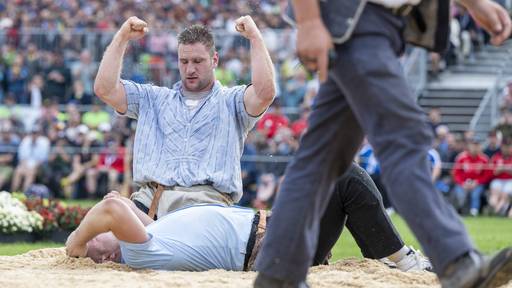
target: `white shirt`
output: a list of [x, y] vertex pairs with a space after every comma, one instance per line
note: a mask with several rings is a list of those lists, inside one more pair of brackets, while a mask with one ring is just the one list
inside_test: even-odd
[[419, 4], [421, 0], [369, 0], [369, 2], [370, 2], [381, 5], [388, 8], [396, 8], [400, 7], [404, 5], [417, 5]]

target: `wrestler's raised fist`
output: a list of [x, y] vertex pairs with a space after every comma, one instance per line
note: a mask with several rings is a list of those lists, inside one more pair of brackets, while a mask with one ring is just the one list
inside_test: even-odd
[[249, 40], [257, 37], [261, 37], [261, 34], [259, 30], [251, 16], [247, 15], [241, 17], [236, 20], [235, 21], [235, 27], [236, 31]]
[[131, 16], [133, 17], [128, 18], [122, 25], [118, 32], [121, 37], [126, 41], [135, 40], [142, 38], [149, 30], [148, 28], [148, 24], [144, 21], [135, 16]]

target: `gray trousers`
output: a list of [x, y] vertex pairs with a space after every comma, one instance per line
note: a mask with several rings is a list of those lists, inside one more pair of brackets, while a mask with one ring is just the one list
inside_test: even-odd
[[285, 173], [285, 178], [273, 208], [273, 218], [268, 228], [266, 238], [256, 263], [256, 269], [269, 276], [284, 280], [300, 281], [305, 279], [317, 246], [320, 220], [331, 196], [334, 180], [346, 171], [359, 147], [365, 133], [374, 148], [381, 165], [383, 181], [393, 205], [404, 218], [420, 242], [425, 252], [430, 258], [438, 275], [453, 260], [474, 248], [460, 219], [452, 207], [446, 204], [431, 182], [430, 171], [427, 161], [427, 152], [431, 144], [432, 136], [423, 112], [412, 97], [397, 56], [403, 49], [403, 41], [400, 32], [403, 27], [402, 19], [392, 14], [386, 9], [370, 3], [365, 9], [350, 41], [336, 47], [338, 57], [329, 73], [328, 81], [321, 85], [310, 116], [308, 132], [301, 139], [300, 147]]

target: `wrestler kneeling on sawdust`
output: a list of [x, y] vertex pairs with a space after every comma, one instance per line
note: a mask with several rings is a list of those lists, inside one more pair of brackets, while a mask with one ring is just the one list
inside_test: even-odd
[[[174, 211], [155, 221], [138, 209], [133, 202], [114, 191], [110, 193], [91, 209], [77, 229], [71, 234], [66, 243], [67, 256], [78, 257], [90, 257], [96, 262], [112, 261], [124, 263], [133, 268], [143, 268], [188, 271], [202, 271], [212, 269], [221, 269], [239, 271], [252, 271], [257, 252], [264, 238], [266, 224], [270, 219], [270, 212], [262, 211], [255, 212], [251, 209], [235, 206], [225, 206], [214, 204], [194, 205]], [[359, 246], [364, 257], [380, 260], [389, 266], [405, 271], [431, 269], [430, 262], [417, 251], [404, 245], [384, 210], [378, 190], [366, 172], [354, 163], [348, 173], [338, 180], [333, 195], [322, 220], [317, 251], [313, 265], [325, 264], [331, 249], [338, 239], [344, 226], [349, 229]]]

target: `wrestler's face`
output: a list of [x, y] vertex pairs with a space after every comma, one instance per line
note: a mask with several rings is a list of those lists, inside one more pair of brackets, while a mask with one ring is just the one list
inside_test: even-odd
[[87, 243], [87, 257], [90, 257], [94, 262], [99, 263], [108, 262], [106, 261], [120, 262], [121, 258], [119, 243], [115, 237], [111, 232], [99, 234]]
[[179, 44], [178, 51], [179, 71], [182, 82], [186, 90], [193, 92], [197, 92], [208, 91], [212, 87], [215, 80], [214, 71], [218, 63], [218, 55], [216, 51], [212, 53], [203, 43], [196, 43], [194, 44]]

